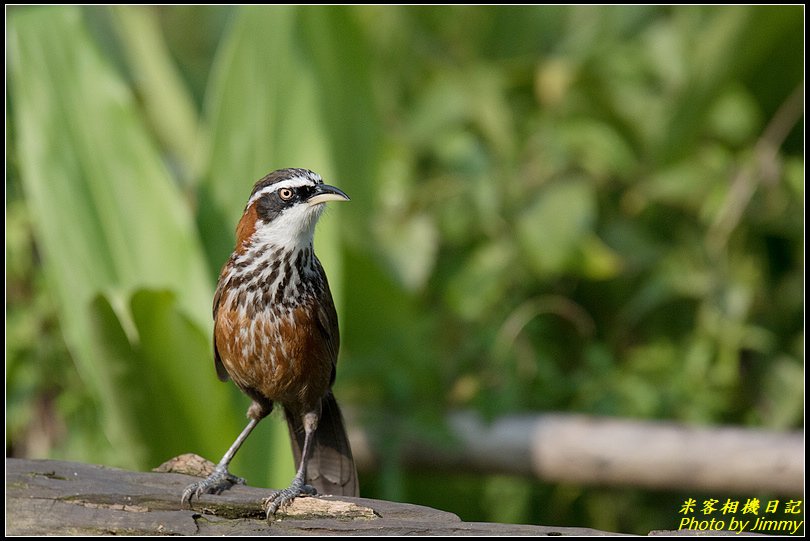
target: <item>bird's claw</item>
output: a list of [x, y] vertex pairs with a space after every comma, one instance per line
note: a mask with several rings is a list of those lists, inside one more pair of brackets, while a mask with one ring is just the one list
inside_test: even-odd
[[289, 505], [295, 498], [303, 496], [311, 496], [317, 494], [317, 490], [313, 487], [304, 483], [302, 479], [296, 477], [289, 488], [273, 492], [270, 496], [264, 499], [262, 503], [265, 509], [267, 521], [270, 521], [277, 511]]
[[188, 504], [190, 508], [192, 499], [196, 496], [198, 498], [204, 494], [219, 494], [237, 484], [245, 484], [245, 480], [230, 473], [225, 469], [216, 468], [206, 479], [193, 483], [185, 488], [181, 497], [181, 505]]

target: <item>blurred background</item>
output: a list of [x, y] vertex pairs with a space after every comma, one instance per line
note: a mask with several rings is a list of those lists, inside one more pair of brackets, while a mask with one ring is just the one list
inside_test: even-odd
[[[377, 457], [360, 471], [362, 496], [431, 505], [469, 520], [580, 526], [635, 533], [675, 527], [680, 503], [700, 492], [581, 485], [484, 471], [408, 468], [401, 455], [414, 438], [452, 454], [455, 444], [445, 421], [450, 413], [469, 410], [488, 421], [515, 414], [558, 412], [685, 423], [691, 426], [731, 425], [788, 431], [804, 424], [804, 44], [804, 6], [646, 7], [204, 7], [7, 7], [6, 182], [6, 456], [58, 458], [145, 470], [187, 451], [217, 462], [244, 424], [248, 399], [215, 377], [211, 347], [211, 301], [218, 271], [232, 250], [235, 227], [254, 181], [277, 167], [309, 167], [352, 196], [352, 203], [328, 209], [316, 233], [316, 249], [327, 270], [339, 311], [343, 339], [335, 393], [354, 424], [376, 441]], [[253, 486], [285, 487], [294, 473], [286, 428], [275, 414], [250, 437], [231, 467]]]

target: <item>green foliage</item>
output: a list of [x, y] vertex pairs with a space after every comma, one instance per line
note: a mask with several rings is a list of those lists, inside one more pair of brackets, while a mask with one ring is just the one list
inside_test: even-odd
[[[210, 326], [205, 316], [209, 286], [189, 207], [177, 191], [166, 168], [142, 124], [129, 89], [118, 79], [91, 43], [78, 10], [46, 9], [17, 12], [9, 41], [12, 58], [15, 139], [27, 201], [33, 215], [32, 226], [46, 263], [44, 270], [56, 303], [65, 340], [81, 377], [99, 407], [100, 421], [112, 446], [119, 450], [117, 462], [131, 466], [141, 464], [146, 434], [136, 427], [148, 419], [138, 419], [123, 391], [136, 393], [121, 367], [135, 368], [123, 359], [106, 357], [92, 337], [91, 300], [100, 293], [107, 294], [112, 305], [121, 305], [136, 287], [168, 287], [178, 292], [179, 306], [204, 329]], [[196, 363], [186, 367], [194, 371]]]
[[[676, 510], [671, 497], [546, 485], [501, 477], [425, 477], [402, 472], [397, 459], [401, 444], [413, 433], [450, 447], [440, 420], [452, 408], [475, 408], [487, 415], [549, 410], [789, 429], [803, 425], [803, 20], [800, 6], [638, 7], [291, 6], [174, 8], [11, 7], [7, 40], [9, 70], [7, 192], [7, 454], [62, 457], [144, 469], [187, 450], [217, 459], [239, 430], [248, 400], [215, 379], [210, 348], [210, 300], [218, 270], [232, 248], [233, 232], [252, 182], [275, 167], [300, 166], [315, 169], [351, 195], [353, 203], [327, 213], [315, 237], [340, 313], [343, 340], [337, 391], [387, 446], [379, 472], [361, 479], [365, 495], [425, 503], [457, 512], [465, 519], [570, 524], [640, 533], [671, 525]], [[234, 470], [257, 484], [283, 485], [292, 474], [286, 430], [278, 420], [257, 431], [237, 457]]]

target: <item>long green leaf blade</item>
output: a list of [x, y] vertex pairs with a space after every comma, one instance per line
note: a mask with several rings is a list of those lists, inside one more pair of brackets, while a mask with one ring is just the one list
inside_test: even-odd
[[[35, 225], [50, 285], [60, 305], [60, 315], [67, 342], [81, 374], [97, 399], [116, 464], [141, 467], [137, 430], [125, 397], [116, 392], [121, 382], [116, 360], [105, 358], [93, 337], [90, 303], [99, 293], [107, 292], [130, 340], [137, 341], [124, 302], [129, 291], [142, 287], [165, 288], [176, 292], [180, 308], [200, 329], [210, 329], [211, 286], [190, 212], [142, 123], [132, 95], [96, 47], [87, 32], [78, 8], [21, 9], [12, 14], [9, 38], [14, 137], [18, 144], [21, 175], [28, 203], [37, 219]], [[199, 370], [199, 361], [188, 370]]]

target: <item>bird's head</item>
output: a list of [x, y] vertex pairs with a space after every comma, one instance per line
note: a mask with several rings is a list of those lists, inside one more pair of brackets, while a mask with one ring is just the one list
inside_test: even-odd
[[254, 186], [237, 229], [237, 250], [245, 249], [248, 245], [258, 243], [268, 246], [276, 246], [289, 248], [304, 247], [312, 243], [315, 225], [324, 209], [324, 203], [331, 201], [348, 201], [349, 197], [338, 188], [325, 184], [319, 175], [309, 170], [296, 168], [275, 170], [258, 181]]

